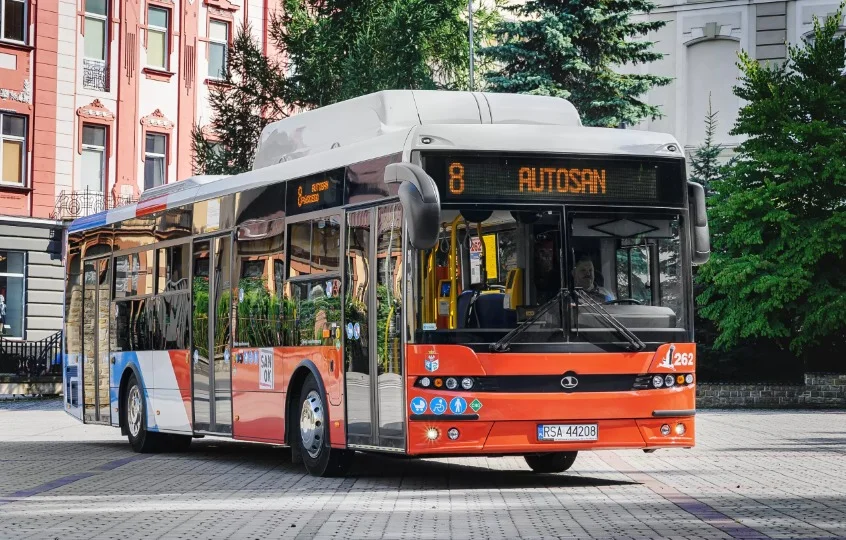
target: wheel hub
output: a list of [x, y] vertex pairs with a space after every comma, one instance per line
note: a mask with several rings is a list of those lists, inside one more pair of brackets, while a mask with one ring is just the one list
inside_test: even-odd
[[324, 415], [322, 402], [317, 391], [313, 390], [308, 393], [303, 403], [301, 412], [300, 423], [301, 438], [305, 451], [313, 458], [317, 458], [321, 451], [324, 439]]
[[141, 398], [140, 391], [137, 385], [133, 385], [130, 389], [127, 401], [128, 405], [128, 413], [127, 417], [129, 430], [133, 437], [137, 437], [141, 428], [143, 408]]

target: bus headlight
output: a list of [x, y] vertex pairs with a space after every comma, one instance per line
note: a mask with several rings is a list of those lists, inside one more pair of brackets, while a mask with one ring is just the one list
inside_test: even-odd
[[664, 382], [666, 387], [672, 387], [674, 384], [675, 380], [673, 376], [674, 375], [666, 375]]
[[446, 379], [446, 385], [447, 389], [452, 390], [456, 389], [458, 385], [458, 381], [453, 377], [450, 377]]
[[474, 382], [472, 378], [466, 377], [461, 380], [461, 385], [464, 390], [469, 390], [473, 388]]
[[660, 375], [655, 375], [652, 380], [653, 387], [657, 388], [661, 388], [663, 385], [663, 377]]

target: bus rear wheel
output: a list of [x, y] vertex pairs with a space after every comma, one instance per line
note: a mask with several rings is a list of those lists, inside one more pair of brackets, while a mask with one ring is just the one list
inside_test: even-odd
[[313, 476], [324, 477], [343, 476], [349, 470], [355, 452], [347, 450], [331, 448], [330, 443], [329, 422], [328, 413], [323, 402], [324, 398], [313, 375], [309, 375], [302, 386], [299, 398], [299, 417], [296, 426], [295, 434], [302, 459], [307, 470]]
[[524, 458], [529, 467], [535, 472], [540, 473], [558, 473], [566, 471], [573, 465], [578, 453], [576, 450], [571, 452], [563, 452], [525, 455]]

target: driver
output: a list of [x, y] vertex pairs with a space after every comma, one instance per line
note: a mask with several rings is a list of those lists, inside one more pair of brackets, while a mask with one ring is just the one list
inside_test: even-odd
[[573, 271], [574, 285], [581, 288], [599, 303], [609, 302], [615, 300], [614, 295], [609, 291], [603, 287], [598, 286], [595, 281], [595, 274], [593, 262], [590, 256], [586, 253], [577, 255], [575, 265]]

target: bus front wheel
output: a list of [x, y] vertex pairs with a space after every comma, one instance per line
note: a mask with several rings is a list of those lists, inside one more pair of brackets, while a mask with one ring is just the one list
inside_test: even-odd
[[134, 373], [128, 381], [123, 407], [129, 442], [135, 452], [144, 453], [159, 451], [162, 443], [160, 434], [151, 432], [146, 429], [146, 407], [143, 392]]
[[354, 452], [330, 447], [329, 418], [323, 401], [324, 397], [321, 392], [313, 375], [309, 375], [303, 384], [300, 394], [299, 418], [296, 427], [297, 443], [304, 463], [307, 470], [311, 475], [322, 477], [343, 476], [350, 468]]
[[557, 473], [567, 471], [574, 463], [578, 453], [576, 450], [571, 452], [563, 452], [525, 455], [524, 458], [529, 467], [535, 472], [542, 473]]

